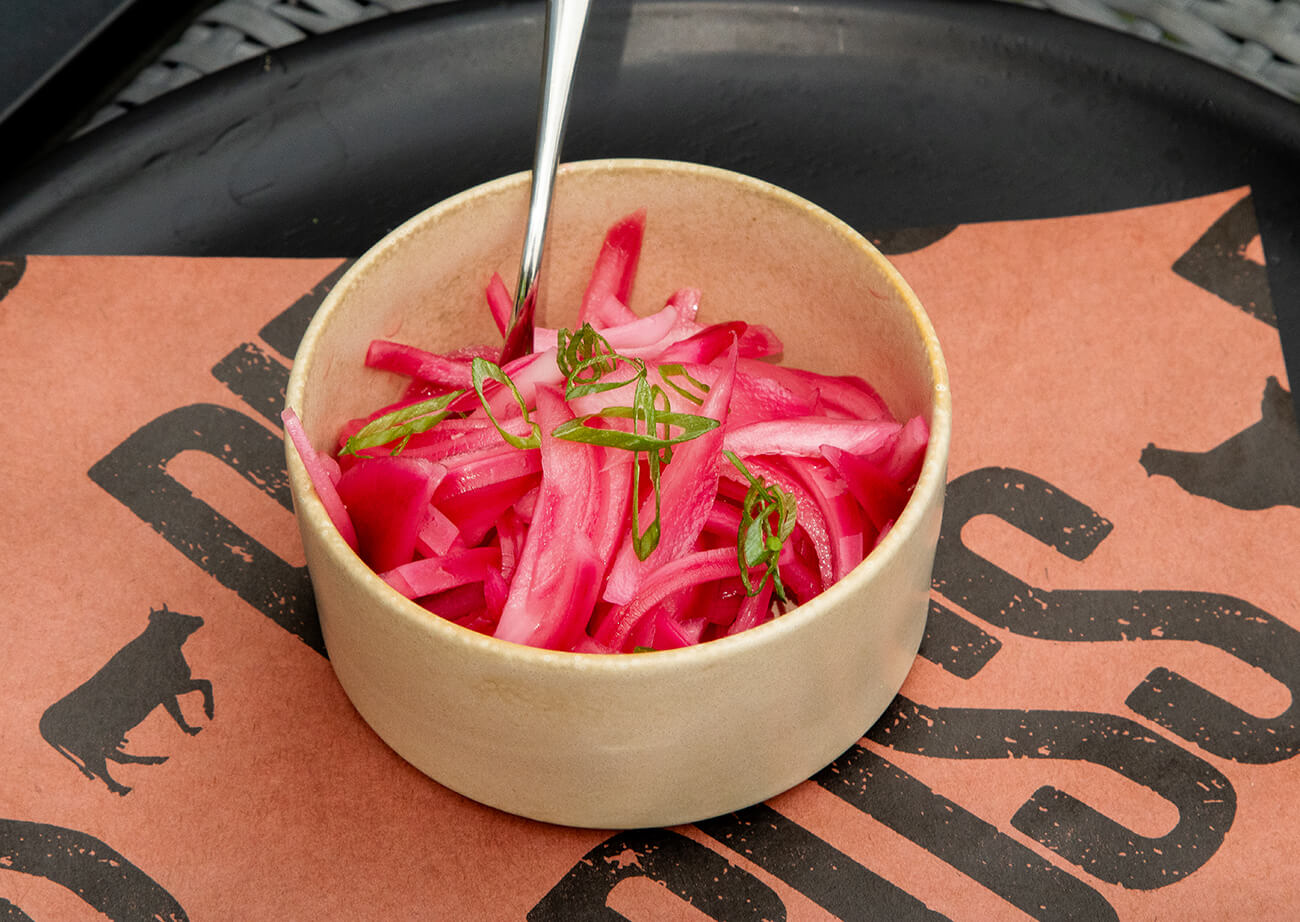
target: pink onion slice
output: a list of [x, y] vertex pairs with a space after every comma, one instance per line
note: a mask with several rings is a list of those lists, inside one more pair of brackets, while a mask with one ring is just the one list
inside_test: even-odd
[[504, 336], [509, 325], [509, 321], [513, 311], [513, 300], [503, 279], [499, 273], [494, 272], [486, 289], [485, 294], [490, 313], [500, 333]]
[[377, 572], [389, 570], [412, 559], [420, 530], [425, 518], [425, 509], [446, 470], [439, 465], [422, 459], [385, 456], [360, 460], [343, 473], [338, 482], [338, 491], [356, 529], [359, 555]]
[[587, 323], [598, 329], [634, 320], [636, 316], [627, 305], [641, 250], [646, 222], [646, 211], [641, 209], [615, 223], [607, 232], [580, 307], [577, 326]]
[[340, 474], [338, 463], [334, 458], [316, 452], [306, 435], [299, 417], [292, 409], [286, 408], [281, 415], [283, 424], [303, 463], [309, 478], [330, 520], [351, 549], [357, 550], [358, 542], [355, 528], [335, 485]]
[[875, 530], [880, 533], [901, 514], [909, 495], [899, 482], [889, 475], [883, 467], [869, 460], [827, 445], [823, 450], [824, 455], [839, 472]]
[[540, 457], [544, 475], [534, 515], [495, 635], [506, 640], [536, 646], [570, 645], [590, 617], [604, 565], [596, 558], [589, 529], [595, 502], [597, 464], [595, 446], [554, 438], [550, 432], [573, 416], [559, 393], [550, 388], [537, 389], [537, 416], [542, 431]]
[[384, 340], [374, 340], [369, 345], [365, 361], [367, 367], [399, 373], [448, 390], [471, 388], [472, 384], [471, 363], [469, 359], [455, 359], [433, 353], [411, 346]]
[[500, 550], [491, 546], [462, 550], [437, 557], [414, 560], [382, 573], [381, 577], [393, 588], [412, 599], [433, 595], [467, 583], [483, 583], [491, 572], [499, 574]]
[[742, 457], [769, 453], [810, 457], [820, 456], [822, 445], [829, 445], [857, 454], [870, 456], [877, 452], [888, 452], [901, 427], [894, 421], [845, 419], [822, 417], [803, 417], [755, 422], [728, 430], [723, 447]]
[[627, 647], [629, 639], [640, 621], [660, 602], [669, 595], [700, 583], [739, 575], [739, 564], [735, 549], [719, 548], [711, 550], [694, 552], [675, 559], [662, 567], [656, 572], [654, 580], [644, 583], [636, 594], [617, 609], [601, 626], [601, 631], [594, 636], [596, 640], [616, 649]]

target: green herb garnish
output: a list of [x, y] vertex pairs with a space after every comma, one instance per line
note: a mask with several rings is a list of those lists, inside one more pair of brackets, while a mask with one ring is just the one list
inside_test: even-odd
[[670, 451], [672, 446], [694, 439], [720, 425], [718, 420], [703, 416], [674, 412], [656, 412], [652, 420], [656, 426], [673, 427], [682, 430], [676, 435], [660, 436], [648, 431], [631, 431], [589, 425], [589, 421], [603, 418], [626, 419], [642, 419], [635, 407], [614, 406], [567, 421], [554, 429], [552, 435], [566, 440], [617, 448], [637, 452], [670, 452], [662, 460], [666, 463], [671, 457]]
[[633, 365], [638, 377], [645, 376], [645, 363], [640, 359], [622, 356], [588, 323], [575, 333], [563, 328], [558, 331], [556, 363], [566, 379], [565, 398], [570, 400], [589, 394], [615, 389], [636, 380], [606, 381], [605, 376], [616, 370], [621, 361]]
[[[772, 579], [774, 592], [783, 602], [787, 598], [778, 567], [779, 556], [785, 541], [793, 531], [796, 523], [796, 505], [794, 497], [780, 487], [752, 474], [732, 451], [723, 451], [726, 457], [748, 481], [749, 488], [742, 503], [741, 522], [738, 532], [737, 545], [741, 578], [748, 595], [754, 596], [760, 593], [768, 577]], [[766, 569], [755, 586], [750, 578], [749, 569], [762, 565]]]
[[[516, 386], [500, 366], [495, 363], [476, 356], [472, 361], [472, 375], [474, 388], [489, 419], [506, 442], [519, 449], [540, 448], [540, 426], [530, 419], [529, 412]], [[487, 379], [493, 380], [507, 387], [512, 395], [521, 412], [523, 421], [531, 427], [531, 434], [527, 437], [521, 437], [507, 431], [498, 422], [484, 395], [484, 387]]]
[[[639, 513], [641, 502], [640, 480], [641, 476], [640, 453], [634, 451], [631, 499], [631, 523], [633, 549], [641, 561], [647, 559], [659, 542], [661, 531], [661, 493], [660, 484], [661, 466], [672, 460], [672, 444], [667, 438], [671, 429], [666, 422], [662, 424], [665, 438], [661, 440], [662, 444], [647, 451], [648, 469], [653, 491], [655, 516], [643, 534], [639, 526]], [[658, 419], [660, 402], [658, 398], [662, 397], [663, 413], [670, 412], [670, 401], [659, 386], [649, 386], [644, 375], [638, 378], [634, 398], [632, 423], [634, 435], [642, 424], [645, 437], [655, 441], [657, 431], [661, 425]]]
[[[702, 405], [704, 400], [703, 395], [707, 395], [710, 389], [708, 385], [698, 380], [688, 373], [682, 364], [677, 363], [659, 365], [658, 370], [664, 382], [674, 389], [686, 399], [698, 405]], [[676, 377], [684, 378], [703, 394], [696, 395], [674, 381]]]
[[391, 454], [398, 454], [413, 435], [427, 431], [449, 415], [447, 407], [465, 391], [455, 391], [401, 408], [376, 418], [347, 440], [339, 454], [356, 454], [360, 451], [400, 440], [398, 445], [392, 449]]

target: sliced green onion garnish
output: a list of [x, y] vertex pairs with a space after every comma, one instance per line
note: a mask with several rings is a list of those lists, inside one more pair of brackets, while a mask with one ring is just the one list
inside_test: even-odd
[[641, 470], [639, 455], [634, 453], [631, 515], [632, 541], [634, 550], [640, 560], [647, 559], [659, 542], [661, 530], [660, 457], [657, 451], [648, 452], [649, 471], [654, 497], [655, 513], [653, 521], [641, 532], [639, 522], [639, 509], [641, 502], [640, 480]]
[[[710, 390], [709, 386], [695, 378], [687, 372], [682, 364], [676, 363], [658, 365], [658, 370], [664, 382], [674, 389], [686, 399], [698, 405], [703, 405], [704, 397]], [[672, 379], [682, 376], [702, 394], [698, 395], [688, 390]]]
[[392, 450], [392, 454], [397, 454], [403, 449], [412, 435], [427, 431], [448, 416], [447, 407], [465, 391], [455, 391], [450, 393], [412, 404], [378, 417], [367, 424], [347, 440], [339, 454], [355, 454], [360, 451], [400, 440], [399, 444]]
[[568, 421], [557, 427], [551, 434], [558, 438], [639, 452], [659, 452], [674, 445], [689, 441], [717, 427], [720, 421], [707, 417], [676, 412], [658, 413], [654, 419], [654, 424], [681, 429], [677, 435], [664, 437], [642, 432], [592, 426], [587, 423], [594, 418], [635, 419], [637, 414], [633, 407], [615, 406]]
[[[737, 548], [741, 579], [748, 595], [755, 596], [760, 592], [769, 576], [773, 582], [773, 590], [780, 600], [787, 600], [778, 567], [779, 557], [785, 541], [791, 535], [796, 523], [796, 504], [793, 496], [776, 484], [768, 484], [763, 478], [754, 476], [733, 452], [725, 450], [724, 455], [748, 481], [749, 488], [742, 503], [741, 520], [737, 538]], [[750, 580], [749, 570], [760, 565], [766, 568], [756, 585]]]
[[[540, 447], [540, 426], [530, 419], [528, 410], [516, 386], [499, 365], [480, 357], [475, 357], [472, 362], [472, 377], [475, 390], [489, 419], [505, 441], [516, 448], [527, 449]], [[484, 387], [487, 378], [507, 386], [521, 412], [523, 421], [531, 427], [531, 434], [527, 437], [521, 437], [507, 431], [497, 421], [484, 395]]]
[[645, 363], [640, 359], [625, 357], [617, 353], [604, 337], [587, 323], [575, 333], [563, 327], [557, 334], [557, 364], [566, 381], [565, 398], [570, 400], [593, 393], [611, 390], [631, 383], [634, 379], [606, 381], [605, 376], [615, 371], [620, 362], [627, 362], [635, 368], [639, 379], [645, 375]]

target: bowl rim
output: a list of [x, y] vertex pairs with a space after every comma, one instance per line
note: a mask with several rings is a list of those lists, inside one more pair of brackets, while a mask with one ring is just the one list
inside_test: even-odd
[[[330, 520], [290, 439], [284, 440], [295, 513], [302, 525], [322, 535], [325, 552], [388, 611], [469, 652], [540, 669], [576, 670], [600, 674], [622, 674], [632, 669], [646, 675], [706, 665], [758, 648], [780, 643], [785, 634], [798, 630], [885, 567], [900, 553], [905, 539], [922, 526], [923, 508], [943, 499], [951, 434], [951, 396], [945, 359], [934, 327], [912, 288], [894, 266], [867, 238], [823, 207], [770, 182], [724, 168], [683, 161], [647, 158], [607, 158], [566, 162], [560, 166], [560, 177], [611, 171], [666, 172], [701, 176], [736, 184], [803, 211], [829, 227], [875, 262], [906, 306], [923, 340], [931, 377], [930, 437], [917, 482], [902, 513], [880, 543], [849, 573], [809, 601], [776, 618], [736, 634], [685, 647], [641, 653], [582, 653], [538, 648], [479, 633], [433, 613], [394, 590], [349, 547]], [[314, 314], [297, 348], [286, 389], [286, 408], [299, 413], [315, 346], [330, 323], [345, 293], [386, 260], [384, 256], [442, 213], [463, 207], [478, 197], [498, 194], [529, 182], [528, 170], [488, 180], [420, 210], [383, 236], [339, 277]]]

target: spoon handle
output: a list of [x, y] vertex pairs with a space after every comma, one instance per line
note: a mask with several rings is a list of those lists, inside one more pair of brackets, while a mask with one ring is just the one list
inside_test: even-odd
[[536, 147], [524, 244], [512, 315], [501, 359], [501, 364], [532, 351], [534, 307], [552, 196], [566, 122], [571, 87], [590, 0], [546, 0], [546, 41], [543, 62], [541, 95], [538, 114]]

